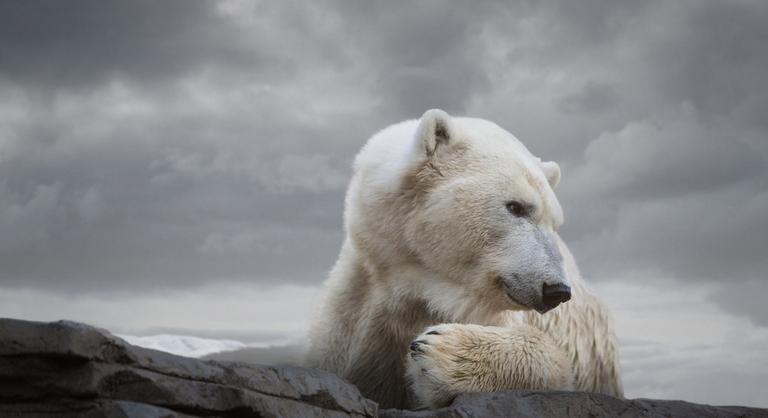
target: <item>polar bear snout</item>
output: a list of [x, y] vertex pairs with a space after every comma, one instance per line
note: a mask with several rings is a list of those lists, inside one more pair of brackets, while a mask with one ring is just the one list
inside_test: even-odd
[[500, 277], [501, 282], [505, 292], [509, 299], [516, 304], [524, 309], [532, 309], [541, 314], [543, 314], [570, 300], [571, 298], [571, 288], [561, 276], [548, 275], [544, 278], [536, 274], [530, 273], [525, 275], [512, 274], [506, 279]]
[[505, 245], [499, 252], [503, 254], [508, 254], [497, 274], [504, 290], [509, 299], [517, 305], [514, 309], [531, 309], [543, 314], [555, 308], [571, 298], [570, 282], [564, 268], [563, 258], [553, 232], [529, 222], [517, 224], [513, 231], [509, 234]]
[[560, 304], [566, 302], [571, 299], [571, 288], [567, 285], [563, 283], [550, 284], [544, 283], [542, 290], [542, 303], [545, 310], [541, 314], [555, 308]]

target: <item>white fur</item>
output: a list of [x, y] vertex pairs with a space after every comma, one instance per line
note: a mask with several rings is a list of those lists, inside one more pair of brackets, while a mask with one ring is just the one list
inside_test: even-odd
[[[555, 231], [563, 222], [562, 210], [553, 190], [560, 180], [559, 165], [535, 158], [519, 140], [492, 122], [471, 118], [452, 118], [441, 110], [430, 110], [422, 118], [393, 125], [374, 135], [358, 154], [345, 203], [345, 243], [327, 282], [330, 291], [322, 315], [313, 329], [310, 363], [336, 373], [358, 385], [363, 393], [386, 407], [439, 406], [461, 391], [521, 388], [579, 389], [621, 395], [615, 336], [604, 306], [586, 290], [570, 252]], [[544, 312], [542, 285], [567, 284], [572, 288], [572, 300], [543, 315], [529, 311], [534, 308]], [[445, 338], [429, 337], [430, 353], [440, 353], [439, 358], [426, 354], [408, 357], [408, 346], [427, 326], [444, 323]], [[523, 217], [510, 214], [509, 201], [522, 202], [528, 210]], [[450, 376], [463, 376], [472, 369], [473, 379], [457, 379]], [[405, 374], [413, 384], [412, 392], [406, 391]], [[495, 372], [488, 367], [505, 369], [504, 375]], [[527, 349], [512, 341], [525, 342]]]

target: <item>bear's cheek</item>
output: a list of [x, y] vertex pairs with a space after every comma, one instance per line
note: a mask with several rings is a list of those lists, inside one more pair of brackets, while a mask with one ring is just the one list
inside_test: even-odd
[[470, 262], [475, 256], [471, 251], [471, 246], [466, 245], [467, 241], [462, 231], [448, 230], [440, 227], [441, 231], [425, 231], [420, 240], [418, 252], [421, 254], [423, 260], [429, 263], [434, 269], [443, 271], [448, 270], [455, 271]]
[[431, 270], [452, 276], [459, 275], [469, 266], [475, 263], [478, 254], [477, 250], [478, 240], [473, 236], [472, 231], [466, 228], [459, 219], [452, 219], [431, 217], [427, 214], [408, 228], [407, 233], [410, 247], [424, 265]]
[[[499, 204], [501, 209], [493, 207], [495, 201], [487, 189], [479, 187], [450, 187], [433, 192], [430, 199], [412, 213], [416, 214], [407, 222], [406, 235], [413, 252], [417, 254], [424, 264], [432, 270], [459, 275], [486, 272], [494, 266], [488, 266], [488, 260], [494, 260], [494, 255], [501, 252], [500, 245], [509, 226], [503, 204]], [[479, 194], [478, 190], [486, 193]]]

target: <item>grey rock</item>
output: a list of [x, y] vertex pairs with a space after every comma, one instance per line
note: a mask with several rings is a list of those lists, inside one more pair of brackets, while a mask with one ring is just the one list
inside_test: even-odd
[[[64, 321], [45, 323], [0, 318], [0, 417], [48, 418], [77, 417], [93, 418], [112, 417], [126, 418], [251, 417], [389, 417], [393, 418], [438, 417], [694, 417], [768, 417], [768, 410], [733, 406], [710, 406], [685, 402], [641, 399], [627, 400], [583, 392], [524, 391], [461, 395], [448, 407], [432, 411], [379, 410], [376, 403], [363, 397], [356, 388], [334, 375], [320, 370], [288, 366], [270, 366], [238, 362], [193, 359], [133, 346], [103, 330], [79, 323]], [[249, 359], [253, 353], [239, 354]]]
[[260, 347], [249, 347], [241, 349], [210, 354], [201, 358], [206, 359], [233, 362], [231, 361], [250, 363], [278, 365], [291, 365], [302, 364], [307, 353], [307, 347], [299, 345], [284, 345], [280, 346]]
[[103, 330], [77, 323], [66, 321], [47, 323], [0, 319], [0, 416], [46, 417], [53, 416], [99, 416], [149, 417], [220, 416], [225, 417], [258, 416], [270, 417], [302, 416], [344, 417], [351, 416], [372, 417], [377, 415], [377, 404], [362, 397], [357, 389], [334, 375], [323, 371], [296, 367], [275, 367], [260, 365], [197, 360], [133, 346]]
[[620, 399], [605, 395], [580, 392], [550, 391], [513, 391], [511, 392], [483, 393], [461, 395], [448, 407], [431, 411], [406, 411], [389, 409], [380, 411], [380, 417], [395, 418], [424, 418], [428, 417], [449, 418], [517, 417], [521, 418], [558, 417], [588, 417], [592, 418], [607, 417], [658, 417], [703, 418], [756, 417], [768, 418], [768, 409], [731, 406], [715, 406], [696, 404], [680, 401], [639, 399], [631, 400]]
[[193, 418], [193, 416], [181, 413], [168, 409], [145, 404], [123, 401], [101, 400], [85, 401], [65, 400], [29, 403], [0, 403], [0, 416], [4, 417], [75, 418], [130, 418], [134, 417], [155, 418]]

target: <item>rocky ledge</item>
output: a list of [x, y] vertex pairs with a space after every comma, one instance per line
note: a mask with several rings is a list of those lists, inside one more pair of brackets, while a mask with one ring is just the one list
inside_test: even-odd
[[768, 417], [768, 410], [742, 407], [716, 407], [677, 401], [623, 400], [601, 395], [575, 392], [544, 392], [528, 391], [465, 395], [460, 397], [449, 407], [434, 411], [379, 410], [376, 403], [363, 397], [356, 388], [332, 374], [318, 370], [285, 366], [277, 367], [186, 358], [130, 345], [106, 331], [82, 324], [66, 321], [43, 323], [0, 318], [0, 417], [348, 417], [498, 417], [590, 416], [596, 417]]

